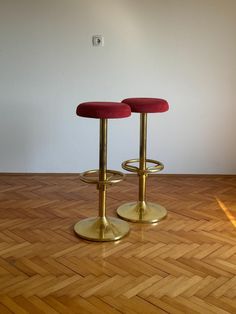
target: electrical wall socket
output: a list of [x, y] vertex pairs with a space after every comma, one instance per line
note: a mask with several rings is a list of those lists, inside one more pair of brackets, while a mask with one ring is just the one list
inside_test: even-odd
[[101, 35], [93, 35], [92, 40], [93, 47], [94, 46], [104, 46], [104, 37]]

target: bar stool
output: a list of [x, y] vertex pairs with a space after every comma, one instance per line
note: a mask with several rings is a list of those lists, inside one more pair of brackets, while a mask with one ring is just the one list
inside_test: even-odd
[[113, 170], [107, 170], [107, 131], [108, 119], [121, 118], [125, 118], [131, 116], [131, 111], [128, 105], [123, 103], [107, 102], [87, 102], [79, 105], [76, 112], [78, 116], [90, 118], [100, 119], [100, 138], [99, 161], [99, 169], [91, 170], [85, 172], [80, 175], [80, 179], [84, 182], [91, 184], [96, 184], [99, 191], [99, 206], [98, 217], [87, 218], [76, 223], [74, 227], [74, 230], [77, 235], [85, 239], [95, 241], [113, 241], [118, 240], [125, 236], [129, 231], [129, 224], [121, 219], [106, 216], [106, 193], [107, 187], [123, 180], [124, 174], [121, 172]]
[[[162, 206], [158, 204], [149, 202], [146, 201], [146, 181], [149, 174], [157, 173], [165, 167], [161, 162], [151, 159], [146, 159], [147, 133], [147, 113], [158, 113], [168, 111], [169, 106], [166, 100], [153, 98], [130, 98], [122, 101], [122, 103], [128, 104], [130, 107], [132, 112], [140, 113], [140, 144], [139, 159], [132, 159], [122, 162], [122, 168], [131, 172], [137, 173], [139, 177], [139, 195], [138, 202], [134, 202], [123, 204], [117, 209], [117, 213], [120, 218], [133, 222], [148, 223], [155, 223], [166, 217], [167, 213], [166, 209]], [[139, 167], [134, 166], [135, 162], [139, 164]], [[151, 164], [151, 166], [147, 166], [147, 164]]]

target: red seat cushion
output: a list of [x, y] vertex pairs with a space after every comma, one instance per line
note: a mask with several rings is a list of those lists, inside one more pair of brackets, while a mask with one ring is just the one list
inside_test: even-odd
[[130, 107], [126, 104], [125, 103], [111, 102], [86, 102], [79, 105], [78, 105], [76, 113], [79, 116], [91, 118], [104, 119], [123, 118], [128, 117], [131, 115], [131, 111]]
[[153, 98], [129, 98], [123, 100], [122, 103], [128, 104], [130, 107], [132, 112], [145, 113], [153, 113], [164, 112], [169, 110], [169, 105], [167, 101], [163, 99]]

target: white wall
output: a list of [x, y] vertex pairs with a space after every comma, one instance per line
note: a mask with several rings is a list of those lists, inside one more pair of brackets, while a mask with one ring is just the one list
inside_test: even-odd
[[[166, 167], [166, 173], [236, 173], [236, 148], [235, 144], [236, 126], [235, 120], [236, 112], [236, 36], [236, 0], [45, 0], [0, 0], [0, 172], [77, 172], [98, 166], [98, 120], [78, 118], [75, 114], [76, 105], [82, 101], [103, 100], [118, 101], [127, 97], [149, 96], [166, 98], [170, 104], [170, 111], [166, 113], [149, 115], [149, 158], [155, 158], [163, 161]], [[130, 119], [112, 120], [109, 125], [109, 167], [119, 169], [121, 161], [138, 156], [138, 115], [134, 115]], [[105, 46], [101, 48], [92, 48], [91, 39], [93, 34], [102, 34], [105, 38]]]

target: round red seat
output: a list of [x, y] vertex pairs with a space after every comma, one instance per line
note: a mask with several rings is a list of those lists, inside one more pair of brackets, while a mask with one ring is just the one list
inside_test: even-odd
[[109, 119], [122, 118], [129, 117], [131, 114], [131, 107], [124, 103], [112, 102], [86, 102], [79, 105], [78, 106], [76, 112], [78, 116], [101, 119]]
[[167, 101], [163, 99], [155, 98], [127, 98], [122, 101], [122, 103], [128, 104], [130, 107], [132, 112], [143, 113], [153, 113], [164, 112], [169, 110], [169, 105]]

